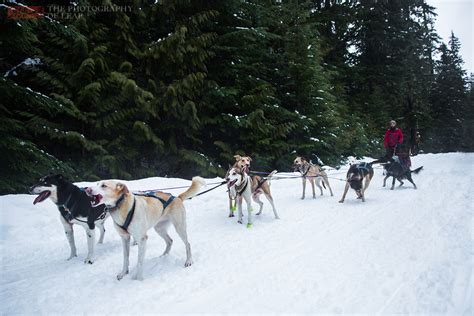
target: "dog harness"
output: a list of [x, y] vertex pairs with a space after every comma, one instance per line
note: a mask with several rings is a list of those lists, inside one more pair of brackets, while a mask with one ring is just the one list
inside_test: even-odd
[[364, 171], [367, 173], [369, 173], [372, 168], [371, 164], [366, 162], [361, 162], [363, 163], [358, 164], [356, 168], [364, 173]]
[[256, 187], [254, 192], [257, 192], [261, 187], [267, 180], [267, 178], [265, 178], [259, 181], [258, 182], [257, 187]]
[[249, 185], [249, 180], [248, 177], [246, 182], [245, 180], [245, 184], [243, 188], [239, 190], [236, 188], [237, 195], [242, 195], [247, 187], [248, 183]]
[[303, 178], [307, 178], [306, 177], [309, 172], [311, 168], [311, 164], [309, 163], [307, 163], [308, 166], [306, 170], [302, 175]]
[[[302, 175], [303, 178], [306, 178], [312, 166], [317, 166], [319, 165], [315, 165], [309, 162], [306, 162], [306, 163], [308, 167], [304, 173], [299, 169], [298, 169]], [[317, 168], [317, 175], [315, 176], [310, 176], [310, 178], [316, 177], [320, 177], [321, 167]]]
[[[168, 200], [165, 200], [157, 196], [151, 192], [147, 192], [145, 193], [133, 193], [133, 195], [137, 196], [141, 196], [154, 198], [159, 200], [163, 205], [163, 211], [175, 198], [176, 197], [168, 193], [165, 193], [170, 196]], [[118, 226], [123, 229], [123, 230], [128, 232], [128, 228], [133, 218], [134, 212], [135, 212], [136, 200], [134, 196], [134, 201], [132, 207], [128, 213], [124, 223], [123, 225], [116, 225]], [[118, 208], [119, 204], [124, 200], [125, 196], [125, 194], [123, 194], [117, 201], [116, 206], [113, 208]]]
[[[175, 198], [175, 196], [174, 196], [169, 193], [161, 192], [162, 191], [158, 191], [156, 192], [152, 192], [138, 193], [134, 193], [134, 195], [138, 196], [142, 196], [154, 198], [159, 200], [163, 205], [163, 209], [165, 209], [168, 205], [172, 203], [172, 202]], [[154, 193], [163, 193], [169, 195], [169, 199], [167, 200], [165, 200], [155, 195]]]

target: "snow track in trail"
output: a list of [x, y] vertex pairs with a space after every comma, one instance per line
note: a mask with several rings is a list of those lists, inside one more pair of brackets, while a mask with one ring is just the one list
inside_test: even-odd
[[[150, 229], [144, 268], [144, 281], [133, 281], [129, 275], [119, 282], [114, 278], [121, 268], [122, 258], [121, 243], [110, 218], [106, 223], [105, 244], [96, 246], [96, 262], [92, 265], [83, 264], [87, 249], [84, 229], [74, 226], [78, 257], [68, 261], [69, 249], [55, 206], [49, 200], [33, 207], [31, 195], [10, 195], [0, 197], [0, 245], [2, 264], [0, 278], [0, 313], [154, 313], [163, 312], [196, 313], [207, 312], [230, 313], [359, 313], [382, 314], [402, 313], [439, 314], [472, 314], [473, 258], [473, 173], [474, 154], [453, 153], [420, 155], [412, 159], [414, 168], [423, 165], [424, 169], [414, 177], [418, 191], [408, 182], [392, 191], [382, 187], [382, 170], [377, 168], [363, 204], [350, 190], [344, 204], [337, 203], [342, 194], [344, 182], [329, 178], [335, 196], [330, 198], [328, 189], [315, 199], [311, 199], [311, 188], [307, 185], [306, 200], [301, 200], [301, 179], [271, 181], [271, 189], [281, 220], [275, 220], [268, 202], [263, 197], [264, 207], [263, 214], [254, 218], [254, 227], [250, 229], [236, 223], [237, 218], [228, 218], [227, 196], [223, 187], [186, 202], [189, 238], [193, 253], [194, 265], [184, 269], [185, 248], [172, 227], [169, 232], [174, 242], [169, 256], [160, 257], [165, 247], [164, 241]], [[151, 178], [127, 182], [132, 190], [187, 185], [189, 181], [179, 179]], [[131, 276], [135, 270], [137, 247], [131, 247]], [[329, 177], [342, 178], [341, 170], [331, 170]], [[169, 191], [176, 195], [185, 189]], [[219, 179], [208, 179], [209, 184]]]

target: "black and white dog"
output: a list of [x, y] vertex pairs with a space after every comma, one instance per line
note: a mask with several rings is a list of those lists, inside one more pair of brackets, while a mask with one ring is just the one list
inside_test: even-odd
[[30, 194], [38, 194], [33, 203], [36, 204], [45, 200], [49, 197], [57, 206], [60, 213], [60, 220], [64, 227], [65, 232], [71, 251], [69, 259], [78, 256], [74, 239], [73, 224], [77, 224], [83, 226], [86, 231], [88, 247], [88, 254], [83, 263], [93, 264], [94, 258], [95, 232], [95, 226], [99, 227], [100, 233], [99, 243], [103, 242], [105, 230], [104, 223], [109, 214], [105, 212], [105, 205], [93, 207], [91, 203], [91, 199], [85, 192], [75, 185], [68, 181], [61, 175], [48, 175], [40, 179], [38, 183], [29, 188]]
[[406, 179], [413, 184], [414, 188], [417, 189], [417, 187], [412, 178], [412, 173], [416, 174], [422, 170], [423, 166], [413, 170], [410, 170], [410, 168], [402, 165], [398, 157], [399, 156], [394, 156], [388, 159], [385, 159], [384, 163], [383, 163], [386, 175], [384, 179], [383, 186], [384, 188], [386, 185], [386, 181], [389, 177], [393, 177], [392, 183], [391, 190], [393, 190], [395, 185], [395, 180], [399, 181], [401, 186], [405, 183], [401, 180]]
[[357, 194], [358, 198], [365, 202], [365, 192], [369, 185], [374, 175], [374, 171], [372, 165], [375, 161], [369, 163], [363, 162], [351, 165], [347, 173], [346, 178], [346, 183], [343, 195], [339, 203], [344, 203], [345, 198], [350, 186]]

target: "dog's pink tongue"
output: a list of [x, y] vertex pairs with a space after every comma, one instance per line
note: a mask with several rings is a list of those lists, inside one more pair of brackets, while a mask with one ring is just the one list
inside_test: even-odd
[[33, 202], [34, 205], [40, 202], [41, 202], [47, 198], [52, 193], [49, 191], [45, 191], [41, 193], [40, 193], [35, 199]]

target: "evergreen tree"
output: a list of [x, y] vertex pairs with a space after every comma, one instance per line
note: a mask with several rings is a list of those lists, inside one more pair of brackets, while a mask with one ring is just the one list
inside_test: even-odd
[[398, 119], [406, 133], [407, 142], [413, 140], [420, 123], [427, 120], [426, 114], [429, 107], [429, 93], [432, 82], [432, 59], [431, 55], [433, 42], [436, 38], [432, 29], [434, 15], [433, 8], [427, 5], [424, 1], [402, 0], [384, 2], [362, 1], [356, 7], [357, 16], [354, 31], [357, 35], [355, 43], [357, 48], [354, 58], [355, 62], [354, 82], [350, 91], [351, 99], [351, 107], [358, 113], [364, 113], [363, 118], [369, 123], [369, 129], [372, 133], [373, 143], [381, 147], [382, 132], [390, 118]]
[[[254, 168], [286, 170], [295, 154], [317, 155], [326, 163], [337, 164], [348, 155], [380, 155], [383, 128], [390, 118], [398, 119], [408, 141], [420, 130], [425, 141], [425, 151], [472, 150], [473, 105], [472, 86], [467, 86], [459, 51], [460, 42], [452, 35], [449, 45], [440, 45], [440, 61], [432, 59], [438, 37], [433, 28], [435, 10], [423, 0], [372, 1], [302, 0], [206, 0], [120, 1], [84, 0], [76, 5], [107, 8], [106, 12], [89, 11], [81, 16], [54, 20], [49, 17], [20, 21], [3, 19], [0, 43], [3, 54], [0, 60], [0, 110], [2, 162], [1, 193], [22, 191], [38, 177], [52, 170], [89, 180], [112, 177], [129, 179], [157, 175], [190, 177], [196, 174], [206, 176], [223, 175], [235, 152], [252, 155]], [[4, 18], [9, 4], [0, 8]], [[125, 4], [132, 10], [115, 10]]]
[[449, 42], [449, 46], [443, 43], [439, 49], [441, 55], [436, 67], [436, 76], [431, 97], [431, 109], [433, 120], [433, 124], [426, 137], [427, 149], [431, 151], [438, 151], [443, 152], [461, 150], [467, 150], [469, 146], [465, 141], [470, 141], [470, 137], [465, 133], [468, 129], [466, 122], [466, 115], [469, 111], [469, 101], [466, 94], [465, 72], [462, 67], [463, 61], [459, 54], [460, 45], [459, 41], [452, 32]]
[[[84, 118], [75, 106], [61, 97], [43, 89], [42, 80], [34, 80], [36, 73], [41, 73], [42, 69], [47, 67], [37, 34], [42, 29], [49, 29], [49, 37], [58, 42], [73, 35], [73, 31], [46, 19], [22, 21], [20, 24], [13, 20], [4, 20], [3, 26], [6, 31], [1, 33], [0, 43], [3, 51], [7, 52], [1, 63], [2, 80], [0, 80], [2, 137], [0, 147], [3, 151], [1, 167], [0, 193], [18, 191], [24, 192], [27, 186], [49, 171], [61, 172], [67, 175], [75, 175], [71, 162], [62, 158], [77, 147], [81, 150], [101, 152], [101, 147], [87, 139], [63, 123], [68, 120], [83, 120]], [[15, 9], [6, 5], [5, 9]]]

